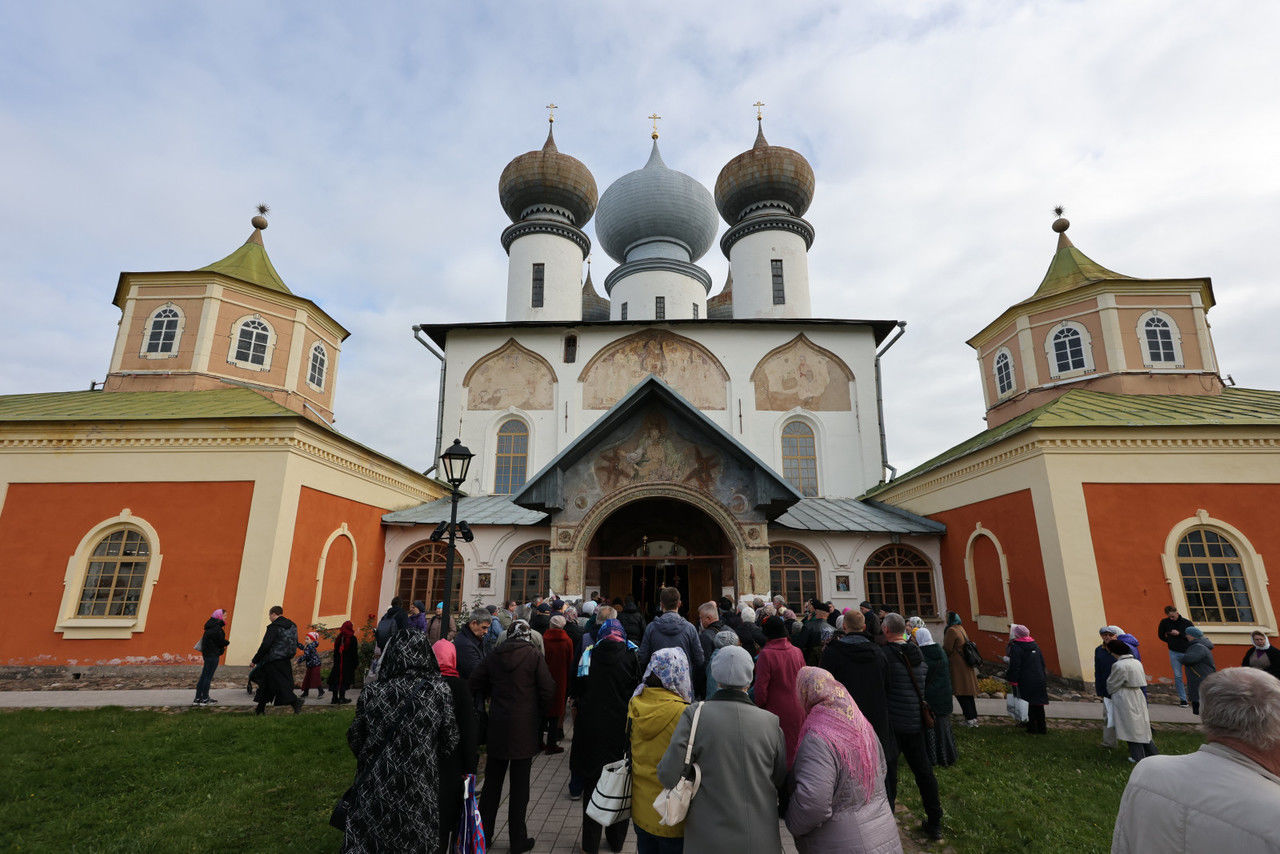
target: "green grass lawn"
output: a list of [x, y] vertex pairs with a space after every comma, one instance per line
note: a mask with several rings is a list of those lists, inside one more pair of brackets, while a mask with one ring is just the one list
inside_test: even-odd
[[[337, 850], [341, 837], [326, 824], [331, 808], [354, 775], [354, 762], [344, 739], [352, 708], [291, 715], [278, 710], [264, 718], [231, 709], [154, 711], [119, 709], [0, 712], [0, 742], [4, 745], [0, 767], [0, 849], [24, 851], [157, 851]], [[1036, 738], [997, 722], [956, 732], [961, 761], [937, 772], [945, 811], [946, 843], [959, 852], [1107, 852], [1116, 809], [1131, 767], [1123, 750], [1101, 751], [1098, 727], [1050, 721], [1050, 735]], [[1188, 753], [1198, 748], [1202, 738], [1191, 728], [1167, 726], [1156, 730], [1156, 743], [1164, 753]], [[910, 770], [900, 769], [900, 798], [921, 819], [923, 815]]]

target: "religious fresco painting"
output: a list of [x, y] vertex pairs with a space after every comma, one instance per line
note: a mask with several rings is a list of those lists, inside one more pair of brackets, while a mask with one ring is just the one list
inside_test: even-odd
[[850, 411], [852, 407], [850, 384], [855, 377], [847, 365], [833, 353], [815, 345], [802, 334], [786, 344], [765, 355], [751, 375], [755, 388], [757, 410], [786, 411], [797, 408], [813, 411]]
[[464, 377], [463, 383], [467, 390], [467, 408], [471, 410], [503, 410], [509, 408], [525, 410], [545, 410], [553, 408], [555, 376], [551, 366], [539, 355], [521, 346], [512, 339], [501, 347], [479, 360]]
[[583, 385], [583, 406], [587, 409], [608, 409], [650, 374], [658, 376], [700, 410], [723, 410], [727, 408], [727, 371], [711, 353], [692, 340], [661, 330], [649, 330], [625, 337], [600, 352], [587, 364], [579, 378]]

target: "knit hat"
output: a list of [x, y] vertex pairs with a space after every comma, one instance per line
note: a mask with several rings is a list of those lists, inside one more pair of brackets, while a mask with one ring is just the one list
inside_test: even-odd
[[713, 645], [717, 650], [727, 646], [740, 646], [741, 642], [737, 633], [730, 629], [725, 629], [716, 633], [713, 641]]
[[775, 639], [787, 637], [787, 631], [785, 623], [783, 619], [776, 616], [772, 616], [765, 620], [762, 628], [765, 636], [769, 639]]
[[1188, 637], [1199, 639], [1204, 637], [1204, 633], [1200, 628], [1193, 626], [1186, 628], [1185, 632]]
[[425, 600], [413, 600], [412, 605], [417, 608], [420, 613], [425, 613], [427, 609], [426, 610]]
[[553, 628], [563, 629], [566, 624], [566, 618], [560, 614], [554, 614], [550, 619], [550, 626]]
[[1014, 640], [1030, 637], [1030, 632], [1026, 626], [1019, 624], [1014, 624], [1011, 628], [1011, 638]]
[[713, 656], [710, 666], [711, 675], [718, 685], [725, 687], [744, 688], [751, 684], [753, 677], [753, 664], [750, 656], [741, 646], [728, 646], [717, 651]]
[[310, 641], [319, 643], [320, 636], [318, 632], [312, 631], [308, 632], [306, 636]]

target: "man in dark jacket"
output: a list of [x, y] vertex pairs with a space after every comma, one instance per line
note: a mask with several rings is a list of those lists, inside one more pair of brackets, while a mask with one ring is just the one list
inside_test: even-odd
[[622, 625], [628, 639], [634, 643], [639, 644], [644, 636], [646, 625], [645, 619], [633, 597], [627, 596], [618, 620]]
[[805, 624], [796, 640], [796, 644], [804, 654], [806, 664], [816, 666], [819, 662], [826, 639], [834, 633], [834, 628], [827, 620], [829, 613], [827, 604], [815, 598], [810, 600], [808, 609], [812, 614]]
[[251, 662], [257, 666], [259, 687], [254, 699], [257, 703], [255, 714], [264, 714], [267, 702], [292, 706], [294, 713], [300, 713], [304, 701], [293, 693], [292, 660], [298, 649], [298, 642], [296, 624], [283, 615], [283, 606], [275, 605], [269, 611], [269, 623], [262, 642]]
[[1189, 645], [1186, 629], [1192, 627], [1193, 623], [1180, 615], [1176, 607], [1171, 605], [1164, 608], [1165, 616], [1158, 625], [1158, 638], [1167, 644], [1176, 688], [1182, 707], [1188, 705], [1183, 675], [1183, 656]]
[[491, 618], [487, 610], [481, 608], [472, 611], [468, 623], [453, 639], [457, 657], [456, 664], [460, 679], [468, 680], [485, 657], [484, 638], [488, 631]]
[[[888, 712], [900, 756], [906, 759], [914, 775], [926, 814], [921, 830], [932, 839], [941, 839], [942, 810], [937, 781], [927, 754], [926, 733], [922, 718], [923, 689], [928, 669], [918, 647], [905, 641], [906, 622], [900, 614], [887, 613], [882, 623], [887, 642], [885, 651], [889, 670], [888, 695]], [[895, 805], [897, 786], [897, 761], [888, 766], [886, 778], [886, 792], [891, 808]]]
[[888, 764], [896, 763], [898, 749], [889, 718], [887, 693], [889, 685], [889, 672], [884, 650], [864, 637], [865, 621], [861, 614], [851, 611], [845, 618], [845, 633], [828, 644], [822, 655], [819, 666], [830, 672], [848, 691], [875, 731], [881, 743]]
[[409, 616], [403, 605], [402, 598], [398, 596], [393, 598], [387, 611], [383, 614], [375, 628], [375, 642], [380, 649], [385, 649], [392, 635], [409, 627]]
[[[653, 652], [659, 649], [671, 647], [682, 648], [689, 660], [695, 683], [705, 664], [703, 648], [696, 629], [677, 612], [681, 602], [679, 591], [673, 587], [661, 588], [659, 599], [663, 612], [646, 628], [639, 649], [639, 667], [643, 673]], [[705, 685], [705, 673], [703, 679]]]
[[881, 645], [885, 644], [884, 634], [881, 628], [880, 620], [875, 607], [868, 601], [862, 601], [859, 606], [859, 610], [863, 614], [865, 622], [864, 636], [873, 642]]

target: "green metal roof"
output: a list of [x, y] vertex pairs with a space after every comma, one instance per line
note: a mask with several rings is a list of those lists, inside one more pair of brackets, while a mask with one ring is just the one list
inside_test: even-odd
[[260, 229], [255, 229], [245, 243], [234, 252], [222, 259], [199, 269], [197, 272], [209, 271], [219, 273], [255, 284], [273, 290], [288, 294], [292, 293], [283, 282], [269, 259], [262, 241]]
[[[1280, 427], [1280, 391], [1226, 387], [1219, 395], [1131, 395], [1082, 390], [1070, 390], [1054, 400], [996, 427], [984, 431], [957, 445], [893, 480], [892, 484], [901, 483], [1030, 429], [1144, 427], [1269, 426]], [[891, 484], [882, 484], [868, 491], [864, 497], [883, 491]]]
[[1077, 287], [1097, 281], [1132, 278], [1105, 268], [1093, 261], [1073, 245], [1065, 232], [1059, 233], [1057, 250], [1043, 279], [1036, 291], [1026, 302], [1071, 290]]
[[0, 422], [29, 421], [93, 421], [170, 420], [204, 418], [303, 417], [252, 390], [239, 388], [196, 391], [148, 391], [126, 392], [83, 391], [8, 395], [0, 396]]

